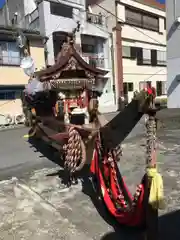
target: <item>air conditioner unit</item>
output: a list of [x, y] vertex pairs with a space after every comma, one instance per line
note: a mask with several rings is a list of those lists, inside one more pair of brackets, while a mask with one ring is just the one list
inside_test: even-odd
[[25, 117], [24, 114], [17, 114], [15, 117], [15, 124], [21, 124], [22, 122], [22, 125], [25, 121]]
[[6, 117], [2, 114], [0, 114], [0, 126], [2, 126], [6, 125]]
[[11, 115], [7, 114], [5, 117], [5, 125], [10, 125], [14, 124], [14, 119]]

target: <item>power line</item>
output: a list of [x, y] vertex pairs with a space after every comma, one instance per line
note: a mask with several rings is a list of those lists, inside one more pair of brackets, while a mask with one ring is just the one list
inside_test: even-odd
[[[139, 29], [134, 26], [129, 26], [135, 29], [137, 31], [141, 33], [149, 38], [154, 41], [161, 45], [162, 45], [162, 43], [156, 39], [154, 38], [153, 38]], [[105, 11], [113, 16], [117, 19], [121, 21], [122, 23], [126, 23], [124, 20], [118, 17], [114, 14], [100, 5], [96, 3], [94, 4], [96, 5]]]
[[[153, 38], [146, 34], [142, 31], [133, 26], [130, 27], [136, 28], [135, 29], [148, 37], [153, 40], [160, 44], [162, 44], [159, 41]], [[148, 80], [159, 73], [160, 72], [164, 70], [165, 69], [161, 69], [156, 72], [152, 74], [147, 78], [142, 81], [146, 81]], [[88, 23], [95, 27], [101, 30], [102, 31], [106, 32], [106, 33], [110, 34], [112, 33], [92, 23]], [[98, 4], [95, 4], [98, 6], [109, 14], [115, 17], [117, 17], [114, 14]], [[50, 34], [49, 33], [47, 37], [52, 36], [53, 32], [58, 29], [61, 25], [61, 24], [62, 23], [58, 24], [54, 30]], [[80, 16], [80, 15], [73, 13], [74, 16], [79, 17], [77, 18], [83, 20], [85, 19]], [[82, 13], [82, 12], [86, 12], [87, 14], [87, 10], [83, 11], [79, 11]], [[124, 21], [122, 19], [118, 18], [120, 21]], [[74, 19], [72, 20], [76, 23], [77, 23]], [[56, 0], [60, 3], [62, 3], [58, 0]], [[33, 30], [32, 28], [31, 30]], [[111, 69], [110, 67], [109, 69]], [[30, 31], [30, 28], [29, 29]]]

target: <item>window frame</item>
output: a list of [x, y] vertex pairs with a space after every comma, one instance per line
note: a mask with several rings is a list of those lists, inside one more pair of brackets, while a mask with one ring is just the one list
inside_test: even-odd
[[[151, 54], [151, 49], [147, 49], [143, 48], [142, 51], [142, 65], [148, 65], [148, 66], [152, 65], [151, 62], [152, 57]], [[147, 50], [149, 51], [150, 59], [146, 58], [148, 59], [144, 58], [143, 53], [143, 51], [144, 51]], [[147, 62], [145, 61], [143, 60], [147, 60]]]
[[[50, 11], [51, 15], [62, 17], [66, 18], [73, 19], [73, 7], [59, 2], [50, 2]], [[58, 13], [58, 9], [61, 9], [61, 14]], [[64, 14], [67, 13], [66, 10], [69, 11], [68, 14]], [[64, 7], [64, 11], [62, 10]]]
[[[137, 27], [148, 30], [152, 31], [159, 32], [159, 16], [154, 14], [152, 14], [146, 11], [140, 10], [136, 8], [132, 7], [130, 7], [126, 5], [125, 8], [125, 24], [131, 25]], [[155, 28], [148, 27], [144, 24], [143, 17], [149, 17], [153, 18], [157, 20], [157, 26], [156, 30]], [[128, 21], [127, 12], [128, 11], [132, 13], [135, 13], [140, 15], [141, 20], [140, 24], [136, 24], [136, 22], [132, 20], [132, 22], [130, 21]]]
[[[146, 88], [148, 87], [148, 85], [152, 86], [152, 82], [150, 81], [139, 81], [139, 91], [141, 91]], [[140, 89], [140, 84], [141, 84], [145, 85], [141, 88]]]
[[[166, 66], [167, 64], [167, 57], [166, 56], [167, 52], [166, 51], [156, 50], [157, 52], [157, 66]], [[165, 61], [162, 61], [158, 59], [158, 51], [160, 53], [164, 53], [165, 55]]]
[[[122, 58], [134, 60], [137, 58], [137, 47], [131, 46], [122, 45]], [[123, 55], [123, 48], [129, 48], [129, 56], [127, 56]]]
[[133, 92], [134, 90], [134, 82], [124, 82], [123, 85], [123, 91], [125, 95], [129, 93], [129, 92]]
[[[131, 46], [127, 46], [123, 45], [122, 48], [122, 57], [124, 58], [131, 59]], [[123, 48], [130, 48], [128, 49], [129, 51], [129, 56], [124, 56], [123, 52]]]
[[[0, 90], [0, 101], [15, 100], [16, 98], [16, 90]], [[10, 94], [13, 94], [13, 97], [9, 97], [8, 98], [8, 94], [10, 96]], [[4, 93], [4, 97], [2, 99], [2, 96]]]
[[[166, 82], [167, 81], [156, 81], [156, 93], [157, 97], [162, 96], [166, 96], [167, 95]], [[158, 88], [158, 84], [161, 83], [161, 89], [159, 92]], [[161, 92], [161, 94], [158, 93]]]
[[[20, 50], [16, 45], [16, 43], [15, 41], [8, 41], [0, 40], [0, 66], [15, 66], [19, 67], [21, 63], [22, 56], [22, 52]], [[9, 44], [10, 44], [14, 43], [14, 47], [16, 46], [17, 50], [16, 54], [17, 52], [19, 55], [18, 57], [14, 57], [13, 58], [12, 53], [15, 53], [15, 50], [14, 52], [10, 49]], [[5, 53], [6, 51], [7, 56], [5, 56], [3, 55], [3, 51], [1, 47], [1, 43], [2, 44], [5, 43], [6, 49]], [[17, 59], [18, 61], [18, 63], [13, 62], [12, 59]], [[7, 59], [7, 61], [6, 61], [2, 59]]]

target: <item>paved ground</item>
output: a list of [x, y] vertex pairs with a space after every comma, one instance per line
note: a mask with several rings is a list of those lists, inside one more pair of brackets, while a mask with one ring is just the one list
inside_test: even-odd
[[[82, 179], [77, 186], [67, 189], [62, 185], [61, 180], [63, 176], [63, 172], [61, 168], [51, 161], [58, 162], [59, 158], [53, 151], [44, 145], [40, 146], [40, 150], [46, 155], [44, 156], [28, 143], [22, 136], [26, 133], [27, 129], [24, 128], [20, 129], [0, 132], [0, 175], [1, 179], [0, 186], [0, 239], [7, 240], [15, 239], [34, 240], [48, 239], [83, 240], [95, 239], [99, 240], [140, 239], [138, 233], [123, 230], [118, 226], [114, 222], [106, 212], [101, 203], [96, 197], [87, 178]], [[164, 211], [160, 212], [160, 239], [166, 240], [173, 236], [173, 240], [180, 240], [180, 234], [178, 230], [180, 215], [179, 207], [180, 179], [180, 166], [179, 161], [180, 147], [180, 114], [177, 110], [172, 113], [162, 111], [159, 115], [162, 121], [161, 128], [158, 132], [158, 156], [159, 169], [163, 173], [165, 186], [165, 192], [167, 203], [167, 207]], [[142, 119], [136, 128], [135, 128], [123, 145], [124, 153], [120, 167], [122, 173], [126, 178], [127, 183], [132, 192], [135, 186], [140, 180], [144, 173], [145, 151], [145, 145], [143, 121]]]

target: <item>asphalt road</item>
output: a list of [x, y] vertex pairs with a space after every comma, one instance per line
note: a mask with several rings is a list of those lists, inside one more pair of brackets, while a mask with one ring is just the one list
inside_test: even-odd
[[[39, 151], [26, 140], [22, 137], [27, 134], [28, 128], [23, 128], [0, 132], [0, 176], [1, 180], [11, 178], [16, 176], [18, 180], [5, 182], [0, 182], [0, 237], [4, 240], [18, 239], [39, 240], [43, 239], [88, 240], [92, 239], [103, 240], [114, 240], [118, 239], [127, 240], [140, 240], [139, 232], [134, 232], [124, 230], [113, 221], [103, 207], [102, 203], [97, 199], [92, 187], [86, 179], [70, 189], [65, 189], [61, 182], [63, 175], [63, 170], [54, 163], [59, 161], [58, 156], [48, 146], [41, 144]], [[160, 239], [166, 240], [173, 236], [173, 240], [180, 240], [180, 234], [178, 230], [180, 215], [179, 207], [180, 181], [180, 166], [179, 161], [180, 149], [180, 115], [179, 110], [173, 111], [163, 111], [157, 115], [161, 122], [161, 126], [158, 132], [158, 146], [157, 159], [160, 171], [163, 173], [165, 186], [165, 194], [167, 205], [166, 209], [160, 212], [160, 230], [161, 234]], [[121, 171], [131, 191], [134, 191], [135, 187], [139, 182], [144, 173], [145, 165], [145, 157], [144, 120], [142, 119], [123, 144], [123, 156], [121, 160]], [[109, 120], [114, 115], [108, 115]], [[13, 222], [9, 221], [14, 218]]]
[[[8, 130], [0, 131], [0, 179], [4, 179], [8, 178], [12, 176], [22, 175], [23, 173], [28, 172], [34, 169], [42, 168], [43, 166], [46, 167], [53, 167], [56, 165], [55, 164], [51, 162], [48, 158], [44, 156], [34, 148], [32, 146], [23, 136], [27, 134], [28, 132], [28, 128], [23, 127], [21, 128]], [[46, 148], [46, 146], [43, 147]]]
[[[55, 160], [53, 156], [48, 156], [53, 154], [49, 152], [49, 147], [41, 145], [41, 149], [45, 152], [46, 157], [29, 143], [23, 136], [28, 133], [28, 128], [22, 126], [22, 128], [7, 130], [0, 131], [0, 179], [3, 179], [15, 174], [16, 175], [22, 174], [24, 172], [30, 171], [30, 169], [37, 169], [43, 167], [51, 167], [55, 166], [53, 161], [57, 161], [57, 156]], [[134, 137], [139, 134], [144, 132], [144, 123], [142, 120], [134, 129], [129, 135], [128, 138]], [[112, 119], [117, 113], [105, 114], [108, 121]]]

